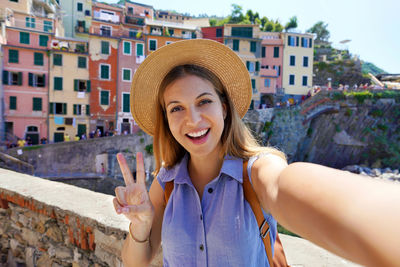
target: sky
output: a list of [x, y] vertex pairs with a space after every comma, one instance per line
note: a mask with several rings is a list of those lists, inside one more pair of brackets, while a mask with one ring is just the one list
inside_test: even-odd
[[[185, 0], [131, 0], [135, 2], [150, 5], [156, 9], [171, 10], [192, 15], [206, 14], [220, 16], [227, 16], [232, 12], [232, 3], [240, 5], [243, 9], [244, 14], [249, 8], [254, 12], [258, 12], [261, 17], [265, 16], [269, 19], [278, 19], [284, 26], [292, 16], [297, 16], [298, 26], [297, 31], [304, 32], [319, 21], [327, 22], [331, 41], [333, 46], [339, 48], [348, 48], [353, 55], [358, 55], [361, 60], [371, 62], [388, 73], [400, 73], [400, 0], [382, 0], [378, 1], [366, 0], [281, 0], [277, 1], [265, 0], [200, 0], [195, 1]], [[345, 45], [338, 43], [344, 40], [352, 40]], [[118, 0], [104, 0], [109, 3], [114, 3]]]

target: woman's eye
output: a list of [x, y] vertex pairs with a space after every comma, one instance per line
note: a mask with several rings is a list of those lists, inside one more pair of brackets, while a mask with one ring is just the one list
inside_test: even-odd
[[176, 112], [181, 110], [182, 108], [180, 106], [176, 106], [176, 107], [171, 108], [170, 113]]
[[199, 104], [202, 105], [212, 103], [212, 101], [208, 99], [203, 99], [205, 100], [201, 100]]

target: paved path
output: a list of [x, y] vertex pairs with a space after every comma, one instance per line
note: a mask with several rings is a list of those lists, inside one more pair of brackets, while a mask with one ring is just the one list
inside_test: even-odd
[[335, 255], [315, 245], [307, 240], [300, 238], [290, 236], [286, 235], [280, 234], [280, 238], [282, 242], [289, 265], [293, 267], [341, 267], [345, 266], [354, 267], [359, 267], [360, 265], [355, 264], [349, 261]]

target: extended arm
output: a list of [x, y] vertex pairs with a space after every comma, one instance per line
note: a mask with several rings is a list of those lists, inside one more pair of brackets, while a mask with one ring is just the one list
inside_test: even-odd
[[294, 163], [287, 166], [283, 159], [272, 155], [260, 159], [255, 162], [252, 169], [252, 177], [256, 193], [264, 209], [269, 210], [278, 221], [288, 229], [329, 250], [334, 253], [358, 263], [369, 266], [396, 266], [400, 261], [400, 240], [399, 236], [400, 214], [398, 206], [400, 202], [400, 186], [391, 182], [378, 181], [347, 172], [309, 163]]

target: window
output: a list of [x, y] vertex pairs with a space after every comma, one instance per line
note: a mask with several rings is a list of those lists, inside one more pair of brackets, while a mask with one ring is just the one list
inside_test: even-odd
[[87, 59], [88, 58], [84, 57], [79, 56], [78, 59], [78, 68], [85, 68], [86, 70], [87, 66]]
[[155, 51], [157, 48], [157, 40], [151, 39], [149, 41], [149, 50], [151, 51]]
[[103, 105], [109, 105], [109, 91], [101, 91], [100, 94], [100, 104]]
[[110, 69], [110, 65], [100, 64], [100, 78], [103, 79], [107, 80], [110, 79], [110, 73], [109, 75]]
[[308, 42], [309, 38], [306, 38], [302, 37], [301, 40], [301, 47], [308, 47]]
[[246, 66], [249, 72], [254, 72], [255, 70], [255, 64], [254, 62], [246, 61]]
[[250, 44], [250, 52], [256, 52], [256, 42], [255, 41], [251, 41]]
[[255, 79], [251, 79], [252, 89], [255, 89], [256, 87], [256, 83]]
[[133, 29], [129, 30], [129, 37], [132, 38], [137, 38], [137, 36], [138, 32], [135, 30], [131, 30]]
[[128, 7], [128, 14], [132, 14], [133, 15], [134, 14], [134, 10], [133, 7]]
[[232, 27], [231, 35], [234, 36], [239, 37], [243, 37], [252, 38], [253, 36], [253, 28], [251, 27]]
[[126, 93], [123, 93], [123, 104], [122, 111], [124, 112], [128, 112], [129, 114], [130, 110], [130, 94]]
[[233, 40], [233, 51], [239, 51], [239, 40]]
[[61, 77], [54, 77], [54, 90], [63, 90], [63, 78]]
[[255, 70], [257, 73], [260, 69], [260, 64], [257, 60], [255, 63]]
[[78, 2], [77, 5], [77, 11], [83, 11], [83, 4]]
[[136, 56], [143, 56], [143, 46], [145, 46], [141, 43], [137, 43], [136, 46]]
[[299, 36], [296, 36], [296, 46], [299, 46], [300, 42], [299, 41]]
[[266, 56], [266, 47], [264, 47], [266, 46], [262, 47], [262, 57], [265, 58]]
[[62, 66], [62, 54], [54, 54], [53, 57], [53, 65], [56, 66]]
[[266, 87], [270, 87], [270, 83], [271, 83], [270, 79], [265, 79], [264, 82], [264, 86]]
[[3, 71], [3, 84], [8, 85], [22, 85], [22, 72], [15, 72]]
[[58, 103], [50, 102], [49, 105], [50, 114], [56, 114], [63, 115], [67, 114], [67, 103]]
[[290, 66], [295, 66], [295, 57], [296, 56], [292, 55], [290, 57]]
[[102, 25], [100, 28], [100, 34], [103, 36], [111, 36], [111, 32], [112, 28], [109, 26]]
[[307, 76], [303, 76], [302, 79], [302, 84], [303, 86], [307, 86], [308, 84], [308, 77]]
[[123, 75], [122, 79], [123, 81], [127, 81], [130, 82], [131, 80], [131, 69], [125, 68], [122, 69], [123, 74], [122, 77]]
[[279, 58], [279, 47], [274, 47], [274, 52], [273, 57], [275, 58]]
[[312, 38], [309, 38], [309, 48], [313, 47], [312, 46]]
[[31, 110], [36, 111], [42, 111], [42, 98], [35, 98], [34, 96], [33, 101], [33, 109]]
[[35, 28], [35, 18], [31, 17], [26, 17], [26, 27], [31, 28]]
[[281, 66], [274, 66], [274, 68], [277, 72], [277, 76], [279, 77], [281, 72]]
[[9, 1], [18, 3], [19, 0], [9, 0]]
[[303, 58], [303, 67], [308, 67], [308, 58], [309, 57], [305, 56]]
[[44, 35], [40, 35], [39, 38], [39, 45], [42, 46], [47, 47], [48, 41], [49, 37], [48, 39], [48, 36]]
[[83, 44], [76, 44], [75, 48], [75, 52], [84, 53], [85, 53], [85, 45]]
[[12, 110], [16, 110], [17, 108], [17, 97], [15, 96], [10, 96], [9, 99], [9, 109]]
[[51, 32], [53, 28], [52, 25], [52, 21], [45, 21], [43, 22], [44, 26], [44, 31], [47, 32]]
[[169, 36], [173, 36], [174, 34], [174, 29], [168, 29]]
[[28, 85], [34, 87], [45, 87], [46, 81], [45, 83], [45, 78], [46, 76], [44, 74], [40, 75], [39, 74], [29, 73], [28, 77], [29, 75]]
[[85, 105], [77, 104], [73, 104], [73, 114], [76, 115], [81, 115], [86, 112], [84, 112]]
[[220, 28], [216, 29], [216, 37], [222, 37], [222, 30], [223, 29]]
[[110, 54], [109, 46], [109, 42], [105, 41], [101, 41], [101, 54], [106, 54], [106, 55]]
[[29, 33], [24, 32], [20, 32], [20, 43], [23, 44], [29, 44], [30, 42], [30, 37]]
[[91, 16], [90, 13], [91, 15], [90, 11], [91, 10], [85, 10], [85, 16]]
[[17, 50], [10, 49], [9, 52], [9, 63], [19, 63], [19, 51]]
[[35, 52], [34, 55], [34, 65], [36, 65], [43, 66], [44, 62], [43, 61], [43, 53], [39, 53]]
[[292, 36], [288, 36], [288, 45], [291, 46], [295, 46], [295, 38]]
[[289, 85], [295, 85], [295, 75], [289, 75]]
[[89, 80], [81, 80], [75, 79], [74, 82], [74, 91], [85, 92], [90, 92], [91, 90], [91, 81]]
[[131, 42], [124, 41], [123, 44], [123, 54], [126, 55], [131, 55]]

